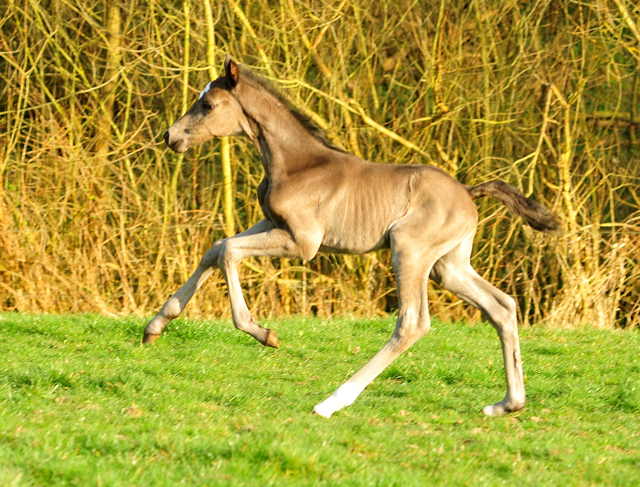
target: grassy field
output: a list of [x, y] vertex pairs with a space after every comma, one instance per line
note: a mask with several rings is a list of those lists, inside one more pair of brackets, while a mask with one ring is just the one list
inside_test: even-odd
[[505, 387], [498, 339], [490, 326], [435, 323], [432, 331], [369, 386], [354, 405], [328, 419], [310, 414], [311, 409], [382, 346], [394, 328], [393, 318], [349, 320], [291, 319], [268, 323], [279, 332], [281, 350], [266, 349], [224, 321], [176, 321], [152, 348], [138, 345], [145, 321], [138, 318], [117, 319], [94, 316], [44, 316], [0, 314], [0, 353], [4, 358], [0, 378], [0, 485], [403, 485], [636, 485], [640, 484], [640, 333], [580, 329], [571, 331], [529, 327], [521, 331], [529, 402], [524, 411], [507, 417], [487, 418], [478, 413], [484, 405], [502, 399]]

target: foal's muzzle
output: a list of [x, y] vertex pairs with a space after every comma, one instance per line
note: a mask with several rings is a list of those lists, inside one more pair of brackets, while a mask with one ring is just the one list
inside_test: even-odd
[[184, 153], [190, 147], [185, 137], [179, 136], [174, 135], [176, 134], [171, 135], [170, 130], [166, 130], [164, 134], [164, 140], [166, 145], [172, 150], [177, 153]]
[[186, 151], [187, 147], [184, 142], [186, 142], [180, 138], [176, 139], [175, 135], [172, 139], [169, 129], [164, 132], [164, 140], [166, 145], [173, 151], [178, 153], [182, 153]]

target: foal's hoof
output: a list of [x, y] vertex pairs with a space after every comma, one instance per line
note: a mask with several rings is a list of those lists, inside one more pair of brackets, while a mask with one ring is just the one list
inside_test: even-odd
[[321, 403], [317, 404], [313, 409], [312, 413], [321, 416], [325, 418], [330, 418], [333, 413], [340, 408], [336, 405], [333, 397], [329, 397], [329, 398]]
[[496, 404], [487, 406], [482, 409], [482, 413], [488, 416], [500, 416], [518, 411], [524, 408], [525, 400], [513, 401], [504, 400]]
[[142, 344], [150, 344], [156, 341], [160, 336], [159, 334], [150, 334], [145, 332], [143, 337]]
[[269, 329], [267, 329], [268, 334], [267, 337], [266, 341], [263, 345], [278, 349], [279, 347], [279, 340], [276, 334], [273, 330]]

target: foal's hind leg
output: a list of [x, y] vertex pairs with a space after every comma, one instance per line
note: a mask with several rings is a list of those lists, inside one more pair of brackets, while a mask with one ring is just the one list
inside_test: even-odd
[[460, 245], [444, 256], [434, 265], [432, 276], [441, 286], [454, 293], [463, 300], [481, 310], [489, 320], [496, 330], [501, 340], [507, 384], [507, 392], [505, 398], [497, 404], [486, 406], [482, 411], [489, 416], [499, 415], [520, 410], [524, 407], [526, 398], [520, 349], [518, 336], [516, 304], [512, 298], [493, 286], [477, 274], [470, 264], [469, 260], [473, 243], [473, 234], [467, 237]]
[[415, 255], [419, 246], [415, 243], [407, 242], [403, 247], [392, 242], [392, 259], [398, 289], [399, 305], [399, 314], [395, 330], [391, 338], [379, 352], [357, 372], [344, 383], [328, 398], [314, 407], [313, 412], [328, 418], [335, 412], [352, 404], [367, 385], [371, 382], [395, 359], [429, 331], [430, 327], [430, 318], [428, 309], [427, 290], [428, 277], [432, 263], [434, 259], [431, 254], [425, 253], [419, 256]]
[[[187, 281], [164, 305], [160, 311], [151, 321], [145, 329], [142, 343], [152, 343], [160, 336], [163, 329], [169, 322], [179, 316], [191, 298], [218, 266], [218, 258], [226, 238], [215, 242], [211, 249], [207, 251], [201, 260], [197, 269]], [[243, 236], [252, 235], [268, 231], [274, 227], [268, 220], [264, 219], [245, 231], [236, 236]], [[257, 324], [247, 332], [261, 336], [266, 334], [273, 337], [268, 345], [277, 347], [278, 343], [277, 337], [272, 330], [265, 330]]]

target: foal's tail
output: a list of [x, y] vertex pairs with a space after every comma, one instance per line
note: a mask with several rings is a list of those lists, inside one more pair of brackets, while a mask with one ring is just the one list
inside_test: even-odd
[[559, 225], [556, 215], [543, 206], [528, 198], [517, 189], [502, 181], [496, 180], [482, 183], [472, 187], [466, 187], [473, 200], [484, 196], [488, 196], [496, 198], [502, 202], [510, 211], [524, 218], [529, 225], [536, 230], [545, 232], [559, 230]]

